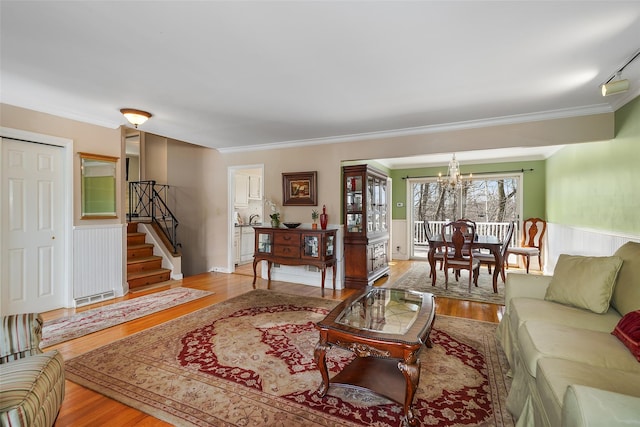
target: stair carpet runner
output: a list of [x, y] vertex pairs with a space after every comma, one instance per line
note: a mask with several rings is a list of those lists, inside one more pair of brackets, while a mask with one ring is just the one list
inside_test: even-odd
[[159, 283], [170, 280], [171, 269], [162, 268], [162, 256], [153, 255], [154, 244], [149, 243], [145, 243], [146, 233], [137, 231], [137, 223], [129, 223], [127, 226], [127, 281], [130, 289], [149, 285]]

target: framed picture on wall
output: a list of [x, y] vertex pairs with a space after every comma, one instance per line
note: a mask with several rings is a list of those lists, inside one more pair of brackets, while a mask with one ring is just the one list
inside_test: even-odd
[[283, 206], [317, 206], [317, 171], [313, 171], [311, 172], [305, 172], [283, 173]]

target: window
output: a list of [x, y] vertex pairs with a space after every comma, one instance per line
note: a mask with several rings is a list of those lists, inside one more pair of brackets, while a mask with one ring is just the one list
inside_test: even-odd
[[477, 222], [480, 235], [484, 229], [499, 234], [500, 224], [519, 219], [521, 213], [520, 192], [521, 174], [514, 175], [497, 175], [468, 178], [463, 180], [462, 185], [454, 187], [438, 182], [436, 178], [422, 179], [409, 179], [409, 186], [412, 198], [408, 221], [412, 226], [412, 257], [426, 257], [426, 239], [422, 225], [424, 218], [435, 226], [431, 228], [435, 232], [439, 232], [441, 224], [460, 218], [466, 218]]

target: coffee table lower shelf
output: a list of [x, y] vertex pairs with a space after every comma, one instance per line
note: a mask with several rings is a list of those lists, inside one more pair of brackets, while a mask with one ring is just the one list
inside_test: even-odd
[[333, 377], [329, 381], [330, 386], [335, 386], [346, 387], [369, 390], [382, 397], [389, 399], [402, 405], [404, 405], [406, 381], [404, 376], [398, 368], [399, 359], [386, 359], [371, 357], [356, 357], [353, 361], [340, 372]]

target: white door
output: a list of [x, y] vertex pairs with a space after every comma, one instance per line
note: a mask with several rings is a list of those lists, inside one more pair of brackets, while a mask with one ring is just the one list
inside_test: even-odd
[[49, 145], [2, 138], [1, 216], [2, 220], [1, 275], [1, 310], [3, 314], [46, 311], [63, 307], [67, 290], [64, 280], [64, 258], [65, 238], [63, 216], [64, 209], [63, 166], [63, 148]]

